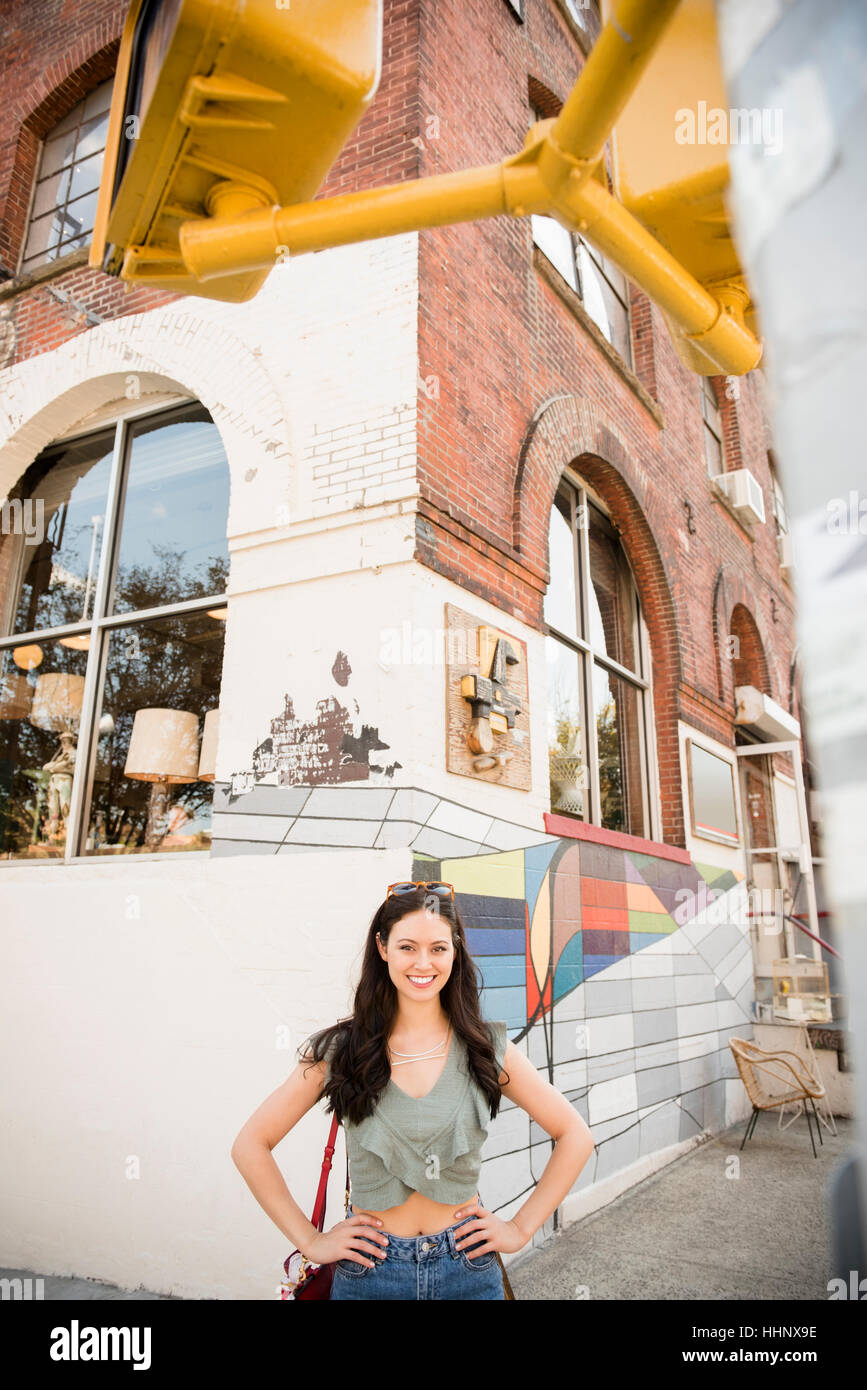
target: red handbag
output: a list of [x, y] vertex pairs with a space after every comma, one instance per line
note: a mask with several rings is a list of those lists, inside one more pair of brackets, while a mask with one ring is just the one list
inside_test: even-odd
[[[307, 1299], [330, 1300], [334, 1262], [329, 1262], [318, 1266], [314, 1265], [296, 1249], [286, 1259], [283, 1266], [285, 1277], [280, 1283], [279, 1290], [281, 1301]], [[328, 1180], [332, 1163], [338, 1125], [338, 1116], [334, 1115], [325, 1148], [320, 1178], [311, 1221], [318, 1231], [323, 1231], [326, 1206]], [[349, 1167], [347, 1155], [345, 1207], [347, 1218], [349, 1213]]]

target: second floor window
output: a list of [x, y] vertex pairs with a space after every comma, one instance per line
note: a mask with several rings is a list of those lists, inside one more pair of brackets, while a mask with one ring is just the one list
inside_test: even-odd
[[725, 471], [723, 444], [723, 436], [721, 415], [712, 378], [703, 375], [700, 379], [701, 404], [703, 423], [703, 436], [706, 465], [709, 477], [715, 477]]
[[106, 141], [113, 82], [109, 80], [101, 84], [71, 111], [44, 139], [20, 272], [25, 273], [87, 245], [93, 230]]
[[548, 734], [551, 811], [635, 835], [652, 838], [650, 757], [652, 746], [648, 648], [637, 591], [628, 562], [610, 520], [582, 486], [563, 481], [552, 509], [549, 533], [550, 581], [543, 610], [547, 627]]
[[[632, 364], [628, 282], [616, 265], [581, 236], [568, 230], [553, 218], [534, 214], [530, 218], [534, 242], [580, 299], [588, 315], [630, 368]], [[543, 119], [540, 112], [533, 110], [533, 122]]]
[[769, 463], [771, 476], [773, 513], [776, 521], [777, 535], [788, 535], [789, 526], [783, 490], [773, 456], [769, 454]]

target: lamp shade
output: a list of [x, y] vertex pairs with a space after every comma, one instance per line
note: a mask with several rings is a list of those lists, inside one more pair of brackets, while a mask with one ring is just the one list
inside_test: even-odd
[[61, 732], [77, 726], [80, 719], [85, 681], [84, 676], [61, 672], [48, 672], [38, 677], [29, 719], [36, 727], [55, 732]]
[[23, 672], [8, 670], [0, 679], [0, 720], [24, 719], [31, 710], [34, 691]]
[[197, 780], [199, 739], [198, 735], [199, 719], [197, 713], [173, 709], [149, 708], [136, 711], [123, 776], [151, 782], [182, 783]]
[[205, 715], [198, 774], [198, 780], [211, 782], [215, 780], [219, 719], [219, 708], [208, 711]]

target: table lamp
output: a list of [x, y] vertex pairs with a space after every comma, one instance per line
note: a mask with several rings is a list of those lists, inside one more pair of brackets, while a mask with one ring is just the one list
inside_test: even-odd
[[168, 786], [198, 780], [199, 718], [195, 712], [160, 708], [144, 708], [136, 711], [123, 776], [150, 782], [151, 788], [146, 835], [147, 848], [152, 850], [157, 847], [164, 833], [163, 824], [168, 806]]
[[215, 708], [205, 714], [204, 724], [197, 780], [211, 782], [215, 780], [219, 719], [219, 709]]

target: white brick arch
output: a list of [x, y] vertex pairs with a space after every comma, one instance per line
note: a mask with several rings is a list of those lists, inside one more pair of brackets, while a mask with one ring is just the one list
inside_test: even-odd
[[0, 372], [0, 497], [4, 497], [43, 447], [111, 401], [156, 392], [181, 392], [197, 397], [210, 412], [222, 437], [230, 468], [229, 537], [287, 524], [295, 453], [284, 406], [268, 372], [250, 347], [222, 324], [177, 307], [132, 315], [98, 326], [58, 347]]

